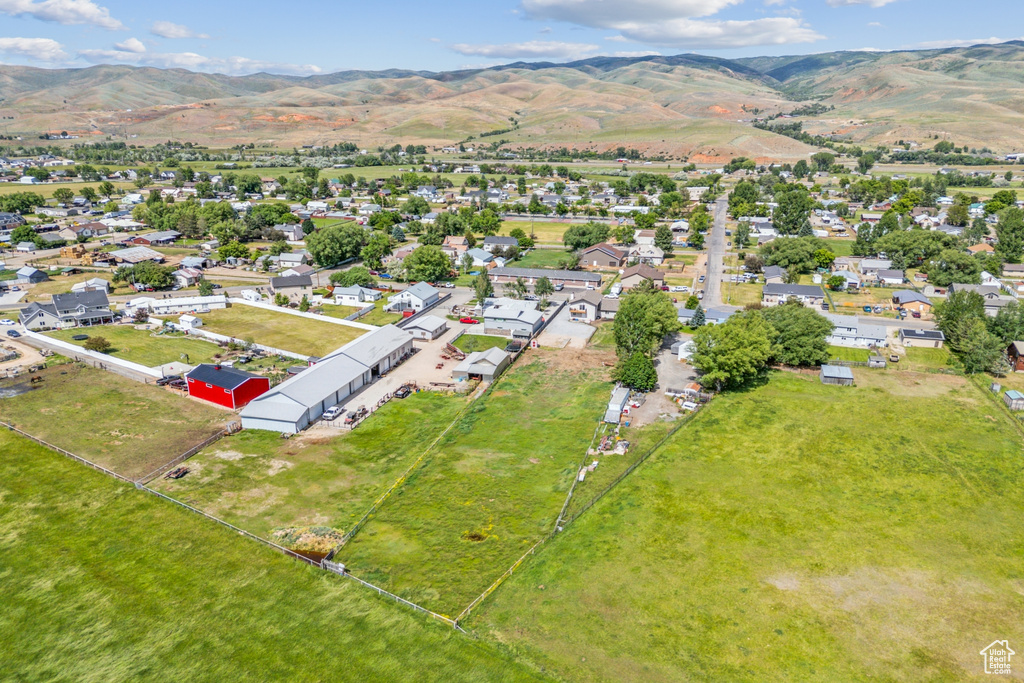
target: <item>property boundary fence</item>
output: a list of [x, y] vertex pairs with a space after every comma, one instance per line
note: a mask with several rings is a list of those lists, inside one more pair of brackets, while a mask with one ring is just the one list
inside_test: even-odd
[[376, 305], [370, 305], [346, 317], [345, 320], [354, 322], [367, 315], [372, 311], [376, 309]]
[[351, 574], [345, 569], [344, 565], [325, 560], [321, 564], [321, 568], [327, 571], [352, 580], [377, 592], [380, 596], [390, 598], [399, 603], [412, 608], [453, 627], [461, 632], [466, 633], [456, 621], [436, 613], [355, 576]]
[[865, 361], [857, 361], [835, 360], [830, 360], [826, 365], [845, 367], [869, 367], [869, 363]]
[[87, 466], [113, 477], [125, 483], [131, 484], [135, 484], [134, 481], [115, 472], [38, 438], [19, 429], [14, 426], [4, 422], [0, 422], [0, 426], [18, 434], [36, 443]]
[[137, 480], [138, 483], [148, 484], [165, 472], [191, 458], [205, 448], [232, 434], [236, 433], [241, 430], [241, 423], [237, 422], [231, 422], [223, 429], [201, 443], [189, 449], [171, 461], [163, 465]]

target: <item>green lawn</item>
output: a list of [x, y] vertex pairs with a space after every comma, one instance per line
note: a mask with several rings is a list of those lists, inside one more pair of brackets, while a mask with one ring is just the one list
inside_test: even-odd
[[193, 365], [212, 362], [215, 355], [222, 355], [225, 351], [212, 342], [178, 335], [159, 335], [147, 330], [138, 330], [129, 325], [112, 325], [87, 329], [71, 329], [48, 332], [47, 336], [81, 346], [87, 341], [74, 341], [72, 337], [84, 334], [91, 336], [106, 338], [114, 346], [109, 355], [149, 367], [156, 367], [181, 360], [183, 355], [187, 354], [189, 363]]
[[594, 324], [597, 330], [591, 338], [588, 347], [600, 350], [615, 350], [614, 327], [612, 321], [604, 321]]
[[852, 256], [852, 250], [855, 240], [849, 239], [828, 238], [821, 241], [826, 243], [828, 249], [838, 257]]
[[[402, 319], [401, 314], [386, 312], [382, 309], [386, 303], [386, 297], [374, 303], [375, 310], [358, 319], [356, 322], [378, 326], [383, 326], [395, 323]], [[325, 316], [343, 319], [361, 310], [355, 307], [339, 306], [331, 304], [324, 304], [321, 307]]]
[[906, 354], [896, 368], [902, 370], [922, 371], [944, 369], [951, 369], [954, 365], [954, 360], [948, 349], [918, 348], [906, 348]]
[[1020, 590], [1020, 511], [1024, 505], [1024, 448], [1010, 422], [980, 391], [959, 377], [856, 370], [857, 387], [826, 387], [813, 378], [777, 372], [766, 386], [722, 396], [614, 491], [544, 548], [487, 601], [469, 625], [574, 681], [984, 680], [978, 651], [997, 637], [1024, 642], [1024, 595]]
[[[168, 390], [138, 383], [104, 371], [68, 364], [50, 368], [38, 374], [44, 381], [36, 388], [12, 397], [0, 399], [0, 418], [26, 432], [131, 478], [144, 476], [219, 431], [232, 418], [231, 414], [200, 402], [187, 399]], [[0, 390], [24, 390], [28, 377], [0, 381]]]
[[120, 483], [9, 433], [0, 433], [0, 519], [4, 604], [0, 614], [0, 641], [5, 679], [24, 681], [57, 680], [122, 682], [144, 680], [214, 682], [233, 680], [344, 681], [524, 681], [545, 679], [492, 644], [471, 639], [402, 606], [380, 598], [353, 582], [300, 564], [168, 502]]
[[484, 335], [479, 335], [465, 334], [455, 341], [454, 346], [467, 354], [494, 348], [504, 349], [509, 344], [509, 340], [503, 337], [499, 337]]
[[514, 228], [520, 228], [528, 235], [534, 234], [537, 243], [561, 244], [564, 233], [572, 224], [540, 220], [526, 221], [504, 221], [501, 226], [500, 235], [508, 235]]
[[[763, 285], [748, 283], [734, 283], [728, 281], [728, 276], [723, 278], [722, 287], [722, 296], [724, 303], [734, 306], [745, 306], [749, 304], [760, 303], [762, 300], [762, 295]], [[687, 292], [686, 297], [690, 296]]]
[[546, 249], [534, 249], [530, 251], [519, 260], [514, 263], [514, 267], [523, 268], [543, 268], [556, 269], [560, 268], [559, 262], [569, 258], [569, 254], [563, 249]]
[[868, 362], [871, 352], [867, 349], [830, 346], [829, 351], [831, 358], [835, 360], [857, 362]]
[[235, 305], [230, 308], [212, 311], [201, 315], [205, 328], [213, 332], [244, 340], [253, 340], [257, 343], [299, 354], [323, 357], [349, 342], [365, 334], [363, 330], [291, 315], [242, 305]]
[[[402, 401], [392, 401], [354, 431], [335, 437], [305, 434], [284, 442], [276, 432], [248, 431], [221, 441], [188, 462], [193, 471], [182, 480], [154, 482], [156, 488], [267, 539], [275, 530], [319, 526], [345, 533], [371, 505], [451, 422], [465, 404], [463, 400], [423, 391]], [[358, 399], [350, 405], [358, 407]]]
[[444, 614], [456, 615], [552, 528], [574, 475], [607, 403], [610, 389], [600, 369], [559, 368], [557, 353], [530, 353], [524, 365], [517, 365], [498, 382], [491, 393], [477, 402], [397, 495], [392, 497], [337, 556], [354, 574], [389, 588], [398, 594]]

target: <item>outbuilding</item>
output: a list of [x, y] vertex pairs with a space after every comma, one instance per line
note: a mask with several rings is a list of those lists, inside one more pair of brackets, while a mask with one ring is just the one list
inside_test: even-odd
[[905, 328], [900, 330], [899, 335], [899, 340], [904, 347], [931, 348], [943, 348], [945, 339], [944, 333], [938, 330], [931, 330], [911, 329]]
[[185, 375], [188, 387], [189, 395], [234, 410], [245, 406], [270, 390], [270, 382], [268, 378], [255, 375], [239, 370], [219, 365], [201, 364]]
[[1020, 411], [1024, 410], [1024, 394], [1015, 390], [1007, 390], [1004, 395], [1004, 402], [1009, 409], [1013, 411]]
[[497, 378], [507, 367], [511, 361], [509, 354], [499, 348], [492, 348], [487, 350], [470, 354], [453, 372], [452, 377], [456, 380], [478, 380], [490, 382]]
[[854, 384], [854, 377], [851, 369], [843, 366], [824, 365], [821, 367], [820, 376], [821, 382], [828, 385], [851, 386]]
[[412, 334], [414, 339], [427, 341], [431, 341], [443, 335], [448, 329], [448, 324], [446, 320], [437, 316], [427, 315], [418, 318], [403, 326], [403, 329]]

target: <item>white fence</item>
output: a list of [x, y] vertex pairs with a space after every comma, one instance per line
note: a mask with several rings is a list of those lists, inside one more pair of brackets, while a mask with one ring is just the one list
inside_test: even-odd
[[287, 308], [260, 302], [252, 302], [236, 298], [230, 298], [228, 301], [233, 305], [241, 305], [296, 316], [327, 323], [369, 331], [378, 329], [377, 327], [366, 324], [298, 311]]
[[158, 370], [111, 356], [87, 350], [80, 346], [31, 331], [26, 330], [25, 336], [46, 347], [59, 349], [66, 352], [71, 357], [85, 357], [105, 365], [123, 368], [139, 374], [158, 379], [162, 376]]
[[[169, 323], [172, 328], [183, 331], [188, 335], [194, 337], [198, 337], [220, 343], [234, 343], [245, 348], [249, 348], [250, 344], [243, 340], [236, 338], [211, 332], [202, 328], [195, 328], [186, 330], [179, 325], [174, 323]], [[304, 362], [308, 361], [309, 357], [304, 355], [259, 344], [252, 343], [250, 347], [263, 351], [272, 355], [279, 355], [299, 360]]]

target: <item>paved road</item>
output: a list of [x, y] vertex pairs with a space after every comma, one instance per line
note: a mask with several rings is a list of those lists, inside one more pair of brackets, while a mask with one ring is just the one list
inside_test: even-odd
[[715, 202], [713, 227], [709, 232], [706, 240], [707, 254], [707, 265], [706, 280], [703, 287], [705, 294], [702, 302], [705, 307], [722, 307], [739, 311], [738, 307], [723, 306], [722, 293], [722, 282], [726, 244], [726, 220], [728, 208], [728, 202], [727, 197], [722, 197]]

